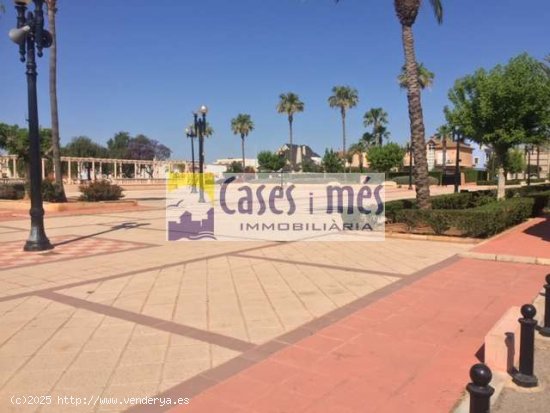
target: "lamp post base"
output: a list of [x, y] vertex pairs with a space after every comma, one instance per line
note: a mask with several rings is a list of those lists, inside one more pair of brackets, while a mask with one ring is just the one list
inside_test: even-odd
[[54, 246], [50, 243], [48, 239], [44, 239], [46, 240], [33, 241], [35, 240], [27, 240], [24, 247], [24, 251], [29, 252], [34, 252], [50, 250], [54, 248]]
[[521, 373], [516, 373], [513, 377], [512, 381], [517, 385], [521, 387], [528, 388], [530, 388], [538, 386], [538, 380], [536, 376], [534, 375], [528, 375]]

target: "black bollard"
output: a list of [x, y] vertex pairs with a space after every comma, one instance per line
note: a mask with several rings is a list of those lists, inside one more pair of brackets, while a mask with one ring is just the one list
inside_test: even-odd
[[513, 375], [513, 382], [521, 387], [534, 387], [538, 385], [538, 380], [534, 373], [534, 347], [535, 329], [537, 325], [537, 321], [534, 318], [536, 314], [536, 310], [534, 306], [530, 304], [526, 304], [521, 307], [521, 313], [523, 317], [518, 320], [521, 324], [519, 366], [519, 371]]
[[489, 385], [492, 379], [492, 371], [484, 364], [480, 363], [474, 365], [470, 370], [470, 377], [472, 382], [468, 384], [466, 388], [470, 395], [470, 408], [469, 413], [490, 413], [490, 399], [494, 392], [494, 388]]
[[539, 332], [542, 336], [546, 337], [550, 337], [550, 273], [546, 277], [546, 285], [544, 286], [545, 292], [545, 309], [544, 322], [543, 327], [539, 328]]

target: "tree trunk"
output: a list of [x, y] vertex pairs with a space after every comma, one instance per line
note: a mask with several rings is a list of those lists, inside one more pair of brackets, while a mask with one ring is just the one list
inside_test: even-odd
[[537, 169], [536, 173], [537, 175], [537, 179], [540, 179], [540, 146], [537, 145], [536, 150], [536, 163]]
[[[345, 109], [342, 108], [341, 112], [342, 122], [343, 151], [344, 167], [344, 173], [346, 170], [346, 164], [347, 160], [346, 153], [346, 121], [345, 123], [346, 118], [346, 114]], [[350, 165], [350, 171], [351, 169], [351, 163]]]
[[505, 198], [506, 174], [504, 167], [509, 147], [499, 147], [495, 148], [495, 152], [498, 163], [497, 174], [498, 172], [497, 196], [497, 200], [501, 200]]
[[245, 159], [245, 135], [243, 134], [241, 134], [241, 140], [242, 158], [242, 163], [243, 173], [246, 172]]
[[290, 148], [289, 153], [290, 159], [289, 161], [292, 173], [294, 170], [294, 158], [293, 154], [294, 150], [293, 143], [293, 118], [291, 114], [289, 117], [289, 132]]
[[60, 192], [58, 197], [62, 203], [67, 201], [64, 189], [62, 171], [60, 147], [59, 119], [58, 114], [57, 85], [57, 49], [56, 26], [57, 0], [50, 0], [47, 2], [48, 10], [48, 18], [49, 30], [52, 36], [53, 42], [50, 51], [49, 82], [50, 96], [51, 118], [53, 167], [56, 184]]
[[421, 93], [417, 73], [417, 64], [414, 47], [414, 39], [412, 30], [412, 26], [408, 26], [402, 25], [402, 34], [406, 65], [408, 97], [409, 115], [411, 127], [411, 134], [413, 141], [413, 151], [415, 167], [414, 178], [415, 176], [416, 194], [417, 203], [420, 209], [427, 209], [431, 208], [428, 168], [426, 151], [425, 134], [425, 130], [421, 100]]

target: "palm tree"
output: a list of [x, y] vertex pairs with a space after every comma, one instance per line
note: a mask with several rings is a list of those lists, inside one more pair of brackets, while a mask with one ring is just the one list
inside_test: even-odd
[[373, 141], [377, 144], [381, 146], [383, 143], [383, 138], [390, 136], [387, 131], [386, 126], [388, 123], [388, 116], [387, 112], [382, 109], [384, 108], [373, 108], [364, 114], [363, 121], [365, 128], [372, 125], [373, 129], [371, 135]]
[[300, 99], [298, 95], [292, 92], [287, 92], [289, 93], [279, 95], [279, 102], [277, 106], [277, 112], [287, 114], [288, 117], [289, 127], [290, 159], [291, 170], [295, 169], [293, 163], [294, 161], [294, 157], [293, 150], [294, 152], [293, 141], [293, 122], [295, 113], [303, 112], [305, 105]]
[[249, 114], [239, 114], [237, 117], [231, 120], [231, 126], [232, 132], [236, 135], [240, 135], [241, 139], [242, 159], [242, 164], [243, 172], [245, 172], [245, 139], [254, 128], [254, 124]]
[[[422, 90], [429, 88], [433, 85], [435, 76], [435, 74], [426, 68], [423, 63], [418, 63], [418, 81], [419, 85]], [[399, 86], [400, 84], [401, 89], [407, 89], [408, 85], [407, 80], [406, 66], [404, 65], [398, 78]]]
[[358, 93], [357, 89], [347, 86], [335, 86], [332, 90], [333, 95], [329, 97], [328, 102], [330, 107], [340, 109], [342, 121], [343, 159], [346, 159], [346, 116], [347, 110], [356, 106], [359, 101]]
[[439, 127], [437, 133], [440, 138], [441, 138], [442, 144], [442, 155], [443, 173], [445, 173], [447, 161], [447, 141], [449, 137], [452, 137], [452, 128], [450, 125], [446, 124]]
[[52, 36], [53, 41], [50, 49], [49, 72], [50, 105], [51, 115], [52, 143], [52, 154], [56, 186], [60, 192], [59, 199], [66, 203], [66, 197], [63, 184], [61, 160], [59, 121], [57, 91], [57, 48], [56, 25], [57, 0], [46, 0], [48, 15], [49, 30]]
[[[417, 201], [419, 208], [426, 209], [431, 207], [425, 136], [425, 129], [421, 99], [421, 91], [418, 76], [418, 68], [414, 43], [413, 27], [419, 12], [423, 0], [394, 0], [394, 8], [399, 21], [402, 27], [402, 40], [405, 57], [405, 61], [407, 81], [407, 90], [411, 135], [414, 145], [415, 178]], [[430, 0], [431, 5], [435, 13], [436, 19], [441, 25], [443, 17], [443, 11], [442, 0]]]

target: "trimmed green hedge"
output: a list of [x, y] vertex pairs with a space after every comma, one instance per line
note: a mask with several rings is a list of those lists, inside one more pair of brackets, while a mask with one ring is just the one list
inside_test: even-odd
[[25, 188], [23, 184], [0, 184], [0, 199], [9, 200], [16, 200], [23, 199], [25, 195]]
[[464, 236], [480, 238], [485, 238], [496, 234], [529, 218], [532, 214], [535, 202], [534, 198], [513, 198], [497, 202], [493, 202], [474, 208], [459, 210], [436, 210], [403, 209], [395, 211], [395, 222], [404, 223], [410, 230], [422, 226], [428, 226], [437, 234], [443, 234], [451, 228], [457, 228]]
[[122, 189], [119, 185], [112, 184], [108, 181], [97, 181], [91, 183], [87, 185], [82, 185], [78, 188], [82, 194], [79, 200], [91, 202], [108, 201], [119, 200], [124, 196], [122, 193]]

